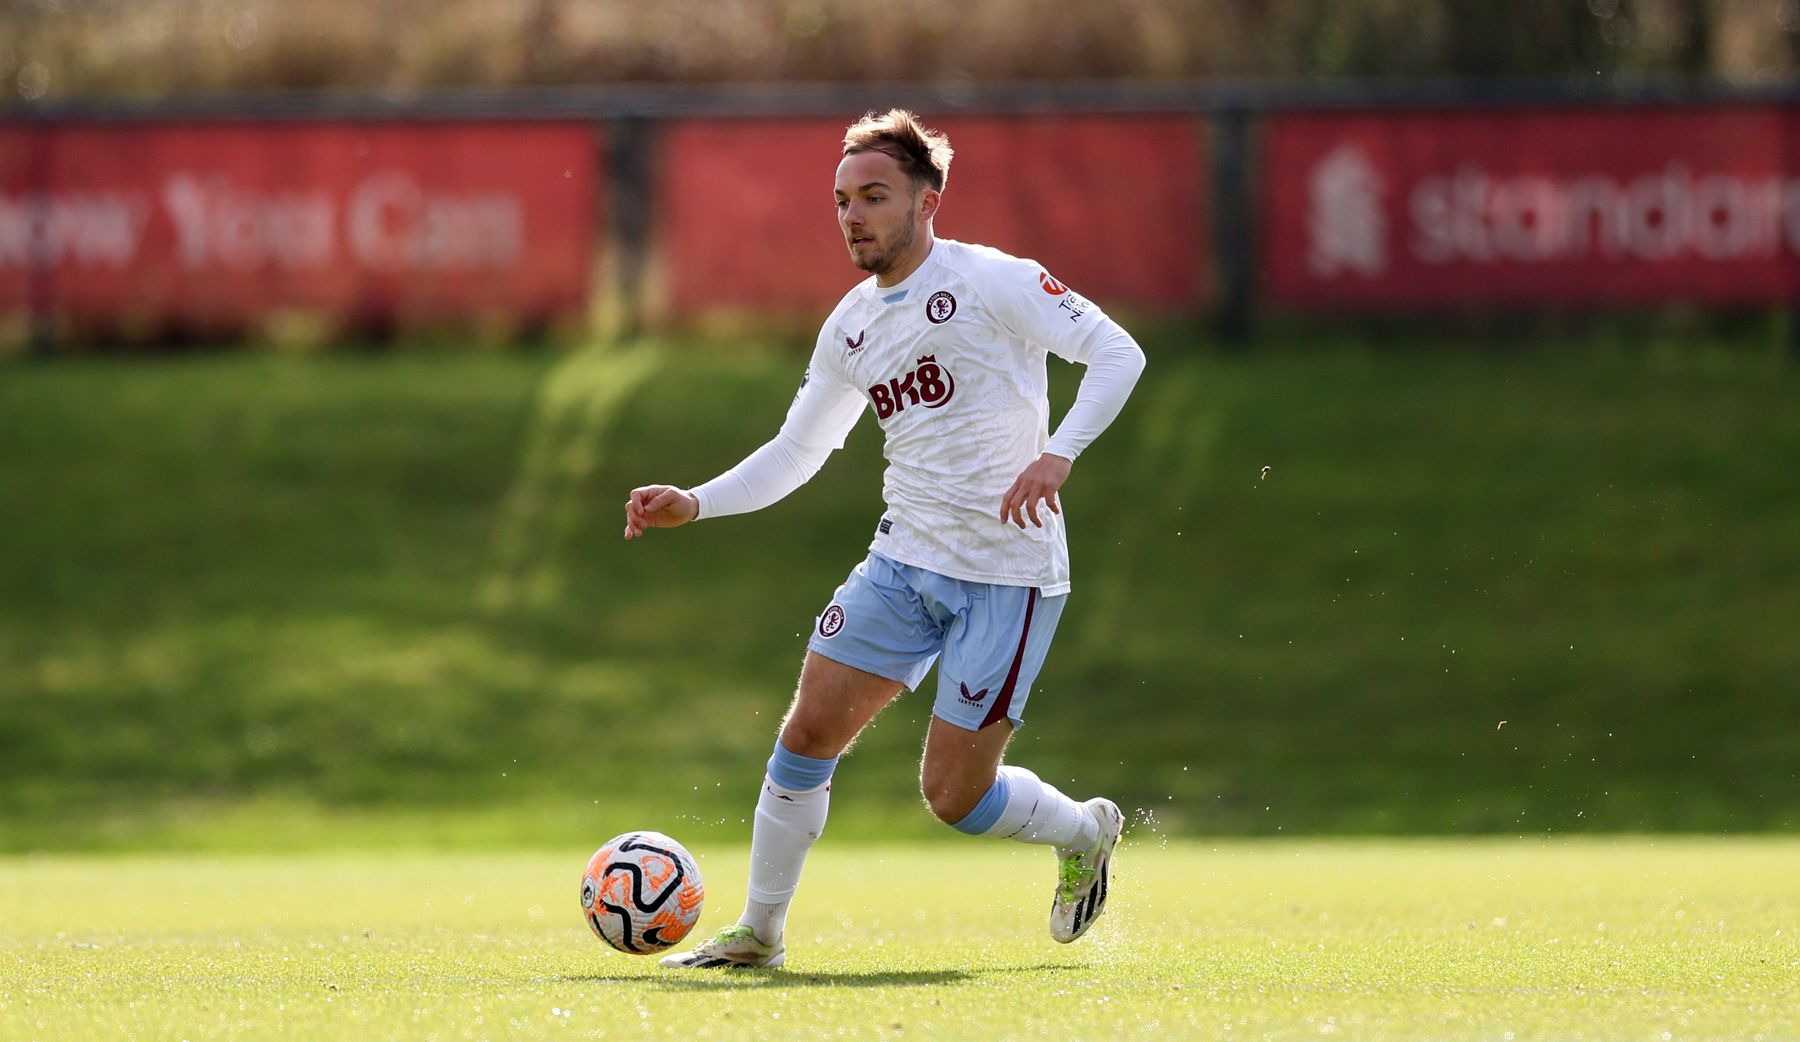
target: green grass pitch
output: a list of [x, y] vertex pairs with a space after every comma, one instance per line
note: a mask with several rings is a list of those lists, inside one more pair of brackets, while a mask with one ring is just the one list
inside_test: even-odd
[[[0, 1038], [9, 1040], [522, 1039], [1179, 1039], [1779, 1040], [1800, 1038], [1800, 840], [1659, 838], [1655, 839], [1168, 842], [1140, 828], [1122, 849], [1111, 911], [1087, 939], [1066, 948], [1048, 940], [1045, 923], [1053, 861], [1043, 850], [974, 841], [884, 847], [825, 842], [816, 851], [789, 929], [789, 967], [773, 972], [681, 977], [604, 948], [581, 923], [576, 893], [587, 850], [521, 853], [318, 853], [285, 857], [103, 856], [9, 858], [0, 866]], [[703, 932], [733, 921], [742, 891], [744, 848], [697, 849], [709, 887]]]

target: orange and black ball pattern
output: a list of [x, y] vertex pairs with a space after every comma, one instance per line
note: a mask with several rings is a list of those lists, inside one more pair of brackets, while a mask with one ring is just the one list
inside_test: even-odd
[[662, 833], [643, 831], [623, 834], [607, 842], [591, 857], [582, 880], [581, 901], [584, 918], [598, 937], [617, 950], [631, 954], [649, 954], [669, 948], [685, 937], [699, 919], [705, 891], [698, 867], [688, 850]]

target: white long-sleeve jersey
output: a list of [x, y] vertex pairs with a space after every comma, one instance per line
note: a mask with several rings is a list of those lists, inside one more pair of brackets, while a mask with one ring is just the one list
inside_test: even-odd
[[[695, 489], [702, 518], [746, 512], [774, 503], [811, 478], [845, 439], [865, 408], [874, 412], [886, 436], [885, 504], [871, 548], [897, 561], [964, 580], [1039, 588], [1050, 597], [1070, 590], [1070, 569], [1063, 518], [1039, 507], [1044, 526], [1021, 529], [998, 518], [1003, 496], [1026, 467], [1046, 451], [1073, 461], [1117, 416], [1144, 366], [1143, 351], [1120, 326], [1037, 264], [988, 248], [938, 238], [924, 264], [901, 284], [880, 288], [871, 276], [848, 293], [823, 325], [803, 383], [777, 436], [727, 473]], [[1075, 402], [1053, 436], [1048, 434], [1047, 353], [1088, 365]]]

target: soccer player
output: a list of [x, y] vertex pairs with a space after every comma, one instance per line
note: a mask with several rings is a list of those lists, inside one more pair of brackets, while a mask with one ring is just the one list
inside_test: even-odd
[[[947, 138], [899, 109], [868, 115], [847, 129], [835, 185], [836, 216], [854, 265], [872, 275], [847, 294], [823, 325], [797, 395], [777, 436], [726, 473], [692, 490], [653, 484], [630, 492], [624, 536], [768, 507], [814, 476], [865, 410], [873, 411], [885, 434], [885, 504], [870, 549], [817, 618], [794, 699], [779, 732], [755, 812], [747, 904], [739, 922], [691, 951], [662, 959], [671, 968], [776, 967], [784, 961], [784, 925], [806, 855], [824, 828], [834, 767], [859, 732], [905, 688], [916, 688], [936, 661], [939, 681], [921, 766], [921, 790], [934, 815], [961, 832], [1053, 847], [1059, 866], [1049, 930], [1058, 942], [1078, 939], [1105, 909], [1110, 861], [1124, 822], [1120, 808], [1104, 797], [1078, 803], [1025, 768], [1001, 763], [1070, 591], [1070, 568], [1058, 496], [1077, 457], [1117, 416], [1145, 365], [1143, 351], [1121, 327], [1034, 262], [933, 235], [952, 154]], [[1076, 401], [1050, 435], [1046, 353], [1086, 364]]]

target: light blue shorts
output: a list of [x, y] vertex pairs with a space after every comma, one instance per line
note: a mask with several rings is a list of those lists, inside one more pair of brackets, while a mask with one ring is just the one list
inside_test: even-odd
[[1031, 686], [1042, 667], [1068, 596], [1044, 597], [1037, 589], [957, 580], [873, 553], [856, 567], [817, 620], [808, 649], [834, 661], [917, 688], [941, 655], [934, 715], [958, 727], [976, 730], [1005, 718], [1018, 728]]

